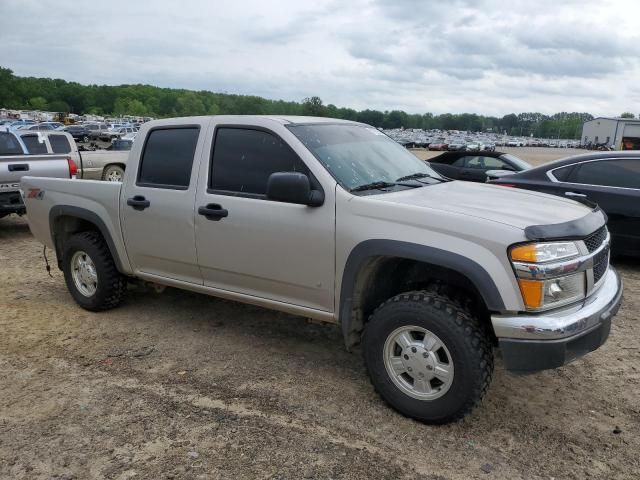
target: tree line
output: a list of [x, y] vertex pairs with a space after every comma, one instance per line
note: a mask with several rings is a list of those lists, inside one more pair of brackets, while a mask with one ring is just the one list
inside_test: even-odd
[[150, 116], [159, 118], [176, 116], [232, 114], [314, 115], [353, 120], [384, 128], [409, 128], [478, 131], [490, 131], [512, 135], [548, 138], [580, 138], [582, 123], [595, 117], [587, 113], [565, 112], [548, 115], [537, 113], [514, 113], [498, 117], [468, 113], [435, 115], [431, 113], [410, 114], [400, 110], [382, 111], [368, 109], [360, 111], [331, 104], [325, 105], [319, 97], [313, 96], [299, 102], [267, 99], [255, 96], [156, 87], [149, 85], [84, 85], [59, 79], [15, 76], [10, 69], [0, 67], [0, 107], [15, 109], [27, 109], [81, 114]]

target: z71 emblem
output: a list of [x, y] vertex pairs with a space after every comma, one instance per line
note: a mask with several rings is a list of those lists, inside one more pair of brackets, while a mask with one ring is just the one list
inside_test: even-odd
[[32, 188], [34, 189], [29, 189], [29, 194], [28, 192], [27, 198], [32, 199], [36, 199], [41, 200], [44, 196], [44, 191], [41, 190], [36, 188]]

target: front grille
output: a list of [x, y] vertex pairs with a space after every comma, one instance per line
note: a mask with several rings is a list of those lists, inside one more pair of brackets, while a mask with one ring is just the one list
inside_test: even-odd
[[604, 226], [594, 232], [584, 239], [584, 242], [587, 248], [590, 253], [594, 251], [600, 247], [605, 240], [607, 236], [607, 230], [605, 226]]
[[607, 270], [609, 262], [609, 248], [608, 246], [605, 248], [594, 257], [593, 276], [594, 274], [594, 283], [597, 283], [603, 276]]

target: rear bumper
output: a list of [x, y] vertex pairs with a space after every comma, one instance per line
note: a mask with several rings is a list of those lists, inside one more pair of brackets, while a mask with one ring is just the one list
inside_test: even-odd
[[529, 372], [560, 367], [600, 347], [607, 340], [610, 330], [612, 317], [618, 312], [622, 299], [623, 286], [618, 274], [610, 267], [602, 286], [584, 302], [578, 305], [543, 314], [499, 315], [492, 316], [492, 322], [502, 353], [506, 369], [514, 371]]
[[0, 192], [0, 213], [25, 213], [25, 206], [21, 195], [19, 191], [13, 191], [9, 192]]

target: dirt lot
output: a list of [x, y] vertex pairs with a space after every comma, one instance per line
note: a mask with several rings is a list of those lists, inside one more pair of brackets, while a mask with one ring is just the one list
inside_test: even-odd
[[172, 289], [161, 294], [132, 288], [121, 308], [97, 315], [82, 310], [72, 302], [59, 270], [49, 279], [44, 269], [41, 246], [31, 236], [25, 218], [0, 219], [0, 472], [1, 479], [171, 478], [234, 479], [272, 478], [433, 479], [502, 478], [514, 479], [561, 478], [638, 478], [640, 467], [640, 331], [636, 313], [640, 307], [640, 262], [628, 260], [618, 263], [626, 285], [624, 306], [615, 320], [609, 342], [598, 351], [566, 367], [530, 376], [511, 376], [497, 365], [492, 386], [483, 404], [466, 421], [443, 427], [425, 426], [396, 414], [380, 401], [367, 380], [360, 354], [345, 352], [338, 328], [307, 323], [304, 319]]
[[[524, 147], [496, 147], [496, 150], [506, 153], [510, 153], [523, 159], [535, 166], [557, 159], [573, 155], [590, 152], [586, 150], [579, 149], [553, 148]], [[438, 151], [431, 151], [424, 149], [411, 149], [415, 155], [424, 160], [428, 160], [442, 153]]]

